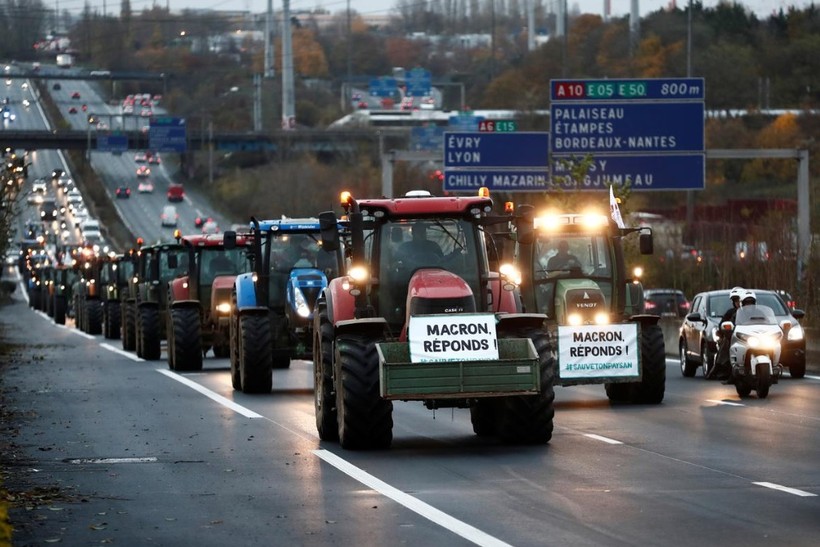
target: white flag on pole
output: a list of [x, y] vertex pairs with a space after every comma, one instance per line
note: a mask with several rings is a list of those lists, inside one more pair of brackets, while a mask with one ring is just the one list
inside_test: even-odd
[[610, 207], [611, 217], [615, 222], [620, 229], [625, 227], [619, 208], [617, 201], [615, 197], [612, 185], [611, 184], [609, 188], [610, 192]]

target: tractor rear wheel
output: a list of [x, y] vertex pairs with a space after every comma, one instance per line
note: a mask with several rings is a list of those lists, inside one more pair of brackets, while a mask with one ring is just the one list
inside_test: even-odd
[[103, 334], [106, 339], [120, 339], [120, 333], [121, 319], [120, 304], [118, 301], [109, 301], [104, 305], [103, 312]]
[[84, 317], [85, 327], [84, 331], [91, 335], [102, 334], [102, 308], [99, 300], [94, 299], [85, 301]]
[[506, 397], [501, 400], [496, 431], [504, 442], [522, 444], [540, 444], [549, 442], [553, 434], [554, 402], [554, 386], [555, 361], [552, 356], [549, 335], [538, 329], [526, 329], [521, 331], [510, 333], [510, 337], [521, 338], [530, 338], [538, 355], [538, 364], [540, 368], [540, 393], [536, 395], [527, 395]]
[[142, 349], [142, 353], [141, 357], [147, 360], [156, 360], [160, 358], [161, 354], [161, 340], [159, 314], [158, 310], [155, 306], [149, 305], [138, 308], [139, 315], [140, 327], [138, 330], [140, 334], [138, 342]]
[[121, 305], [122, 339], [122, 346], [124, 351], [134, 351], [136, 347], [135, 318], [135, 307], [127, 302]]
[[189, 371], [202, 370], [203, 364], [203, 358], [201, 346], [201, 329], [199, 312], [197, 308], [172, 308], [170, 314], [169, 337], [168, 344], [169, 362], [173, 362], [173, 369], [179, 371]]
[[64, 325], [66, 321], [66, 297], [61, 295], [54, 297], [54, 322], [60, 325]]
[[238, 325], [239, 317], [236, 311], [236, 299], [234, 294], [232, 305], [232, 310], [229, 322], [229, 352], [231, 376], [232, 386], [234, 390], [241, 391], [242, 389], [241, 376], [239, 366], [239, 332]]
[[238, 358], [242, 389], [243, 393], [270, 393], [272, 386], [271, 332], [267, 315], [257, 315], [250, 314], [239, 316], [239, 353]]
[[333, 327], [328, 317], [326, 302], [323, 300], [317, 303], [315, 318], [313, 357], [314, 381], [314, 397], [316, 424], [320, 439], [327, 441], [338, 441], [338, 419], [336, 409], [335, 392], [333, 388]]
[[608, 398], [614, 402], [627, 402], [635, 404], [660, 404], [663, 400], [665, 392], [666, 366], [665, 349], [662, 328], [658, 325], [643, 325], [640, 330], [640, 342], [642, 377], [641, 382], [615, 383], [604, 384]]
[[392, 402], [382, 398], [380, 394], [379, 361], [376, 346], [377, 341], [361, 335], [347, 335], [336, 338], [336, 403], [338, 427], [338, 434], [341, 446], [346, 449], [379, 449], [388, 448], [392, 442]]

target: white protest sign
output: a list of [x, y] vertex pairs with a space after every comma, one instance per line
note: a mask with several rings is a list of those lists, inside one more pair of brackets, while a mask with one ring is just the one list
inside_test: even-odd
[[410, 346], [410, 355], [412, 363], [478, 360], [497, 360], [499, 357], [496, 332], [496, 317], [492, 314], [446, 314], [442, 315], [431, 315], [411, 316], [408, 328], [408, 338]]
[[638, 337], [638, 325], [633, 323], [613, 325], [558, 326], [559, 374], [561, 378], [636, 377], [640, 374], [639, 362], [640, 348]]

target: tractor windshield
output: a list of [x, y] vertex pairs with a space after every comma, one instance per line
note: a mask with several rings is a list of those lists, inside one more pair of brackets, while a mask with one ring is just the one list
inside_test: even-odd
[[606, 297], [609, 306], [611, 297], [612, 285], [613, 259], [605, 236], [586, 234], [566, 234], [542, 236], [537, 239], [534, 246], [533, 279], [536, 289], [536, 298], [539, 312], [554, 316], [554, 299], [556, 283], [562, 279], [581, 278], [595, 280]]
[[414, 272], [422, 268], [437, 268], [446, 270], [459, 276], [468, 283], [477, 299], [480, 298], [479, 279], [480, 267], [483, 263], [486, 271], [486, 256], [483, 250], [483, 241], [478, 242], [476, 227], [470, 222], [459, 219], [412, 219], [388, 222], [374, 233], [375, 239], [369, 242], [370, 264], [378, 263], [379, 290], [380, 307], [391, 324], [400, 325], [404, 323], [404, 316], [409, 280]]
[[217, 247], [202, 247], [198, 259], [200, 285], [212, 285], [215, 278], [221, 276], [234, 276], [250, 270], [250, 266], [247, 257], [247, 249], [240, 247], [228, 250]]
[[311, 234], [296, 234], [282, 234], [278, 237], [274, 237], [271, 243], [271, 272], [281, 272], [286, 273], [295, 268], [317, 268], [323, 270], [329, 278], [338, 276], [339, 266], [336, 253], [324, 251], [316, 238]]

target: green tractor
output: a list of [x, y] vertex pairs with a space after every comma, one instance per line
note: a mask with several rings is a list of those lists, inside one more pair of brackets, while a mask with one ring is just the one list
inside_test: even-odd
[[175, 243], [166, 243], [143, 247], [138, 251], [134, 268], [134, 275], [129, 281], [127, 292], [122, 308], [123, 349], [135, 349], [138, 356], [147, 360], [158, 360], [161, 356], [161, 344], [166, 335], [167, 297], [167, 283], [179, 276], [185, 275], [187, 271], [187, 252], [182, 245]]
[[609, 400], [635, 403], [658, 404], [662, 402], [665, 390], [665, 350], [662, 330], [658, 324], [659, 316], [642, 313], [642, 286], [628, 275], [624, 255], [624, 241], [638, 233], [640, 254], [653, 253], [652, 232], [648, 227], [623, 228], [605, 215], [572, 213], [536, 216], [531, 206], [521, 206], [515, 216], [516, 238], [516, 266], [505, 279], [520, 288], [524, 311], [547, 315], [547, 329], [556, 357], [555, 385], [567, 386], [585, 384], [603, 384]]

